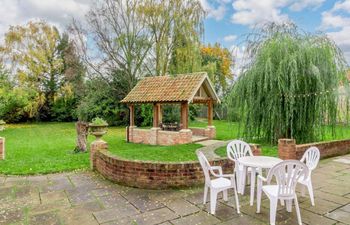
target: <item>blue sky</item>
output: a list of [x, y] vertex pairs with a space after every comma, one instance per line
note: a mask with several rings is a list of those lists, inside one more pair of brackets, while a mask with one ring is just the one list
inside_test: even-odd
[[208, 17], [205, 21], [205, 30], [204, 41], [207, 43], [213, 43], [217, 42], [230, 49], [234, 47], [238, 49], [237, 54], [242, 54], [241, 48], [242, 48], [243, 35], [249, 33], [253, 27], [265, 22], [272, 21], [276, 22], [287, 21], [293, 22], [305, 31], [312, 32], [323, 32], [336, 42], [343, 51], [349, 64], [350, 62], [350, 0], [297, 0], [293, 1], [287, 0], [201, 0], [202, 4], [208, 13]]
[[[251, 28], [263, 22], [274, 21], [274, 22], [291, 21], [295, 23], [306, 31], [313, 32], [321, 30], [334, 40], [343, 51], [349, 64], [350, 64], [350, 0], [199, 0], [207, 13], [207, 17], [205, 21], [205, 32], [204, 41], [207, 43], [213, 43], [218, 42], [227, 48], [234, 49], [238, 59], [242, 56], [242, 51], [244, 48], [241, 43], [241, 35], [249, 33]], [[30, 20], [37, 19], [43, 19], [56, 26], [63, 31], [71, 21], [73, 17], [78, 20], [84, 20], [85, 15], [96, 0], [0, 0], [0, 37], [8, 30], [10, 25], [24, 24]]]

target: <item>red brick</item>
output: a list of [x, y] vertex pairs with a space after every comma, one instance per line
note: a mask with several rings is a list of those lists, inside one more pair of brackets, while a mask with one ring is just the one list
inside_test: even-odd
[[[200, 164], [195, 162], [171, 163], [164, 163], [133, 161], [119, 159], [119, 158], [110, 154], [107, 150], [107, 144], [94, 144], [92, 147], [92, 152], [91, 156], [94, 167], [92, 167], [104, 176], [104, 177], [117, 183], [118, 183], [133, 187], [153, 189], [158, 189], [174, 187], [188, 187], [205, 182]], [[233, 163], [226, 159], [220, 159], [210, 162], [213, 165], [219, 165], [223, 167], [224, 172], [228, 173], [232, 173]]]

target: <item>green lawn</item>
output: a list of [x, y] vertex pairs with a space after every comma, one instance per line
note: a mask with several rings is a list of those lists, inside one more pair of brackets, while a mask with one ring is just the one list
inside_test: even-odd
[[0, 161], [0, 173], [9, 174], [26, 174], [47, 173], [71, 170], [77, 169], [88, 168], [89, 164], [89, 154], [73, 154], [73, 150], [75, 146], [75, 141], [76, 135], [73, 123], [37, 123], [35, 124], [24, 124], [8, 125], [6, 130], [0, 133], [0, 136], [6, 137], [6, 158], [4, 161]]
[[[0, 133], [0, 136], [6, 137], [6, 160], [0, 162], [0, 173], [5, 174], [40, 174], [65, 171], [69, 171], [77, 169], [85, 169], [89, 167], [89, 153], [84, 153], [74, 154], [72, 150], [74, 149], [76, 136], [74, 123], [37, 123], [33, 124], [24, 124], [8, 125], [6, 130]], [[193, 144], [173, 146], [156, 146], [128, 143], [125, 142], [125, 127], [111, 127], [104, 139], [108, 142], [110, 151], [122, 158], [155, 161], [177, 162], [181, 161], [196, 160], [195, 150], [201, 146], [197, 144]], [[217, 139], [223, 140], [238, 139], [238, 123], [230, 123], [223, 121], [214, 121], [217, 131]], [[350, 138], [350, 126], [338, 126], [336, 139], [341, 139]], [[270, 145], [265, 143], [258, 143], [262, 146], [263, 154], [277, 156], [277, 146]], [[196, 121], [189, 124], [193, 127], [203, 127], [207, 126], [206, 121]], [[324, 140], [333, 140], [330, 129], [329, 128], [326, 134]], [[226, 156], [225, 147], [216, 150], [219, 155]], [[90, 136], [89, 143], [95, 138]]]
[[[24, 124], [8, 125], [6, 130], [0, 133], [1, 136], [6, 138], [6, 160], [0, 161], [0, 174], [42, 174], [56, 172], [69, 171], [79, 169], [87, 169], [89, 166], [89, 153], [82, 153], [74, 154], [72, 150], [74, 149], [76, 136], [74, 123], [37, 123], [33, 124]], [[137, 159], [157, 161], [177, 161], [196, 160], [195, 150], [201, 146], [197, 144], [193, 144], [177, 146], [155, 146], [127, 143], [125, 141], [125, 127], [112, 127], [108, 129], [108, 134], [103, 138], [109, 143], [110, 151], [123, 158], [130, 159]], [[90, 136], [89, 143], [95, 138]]]

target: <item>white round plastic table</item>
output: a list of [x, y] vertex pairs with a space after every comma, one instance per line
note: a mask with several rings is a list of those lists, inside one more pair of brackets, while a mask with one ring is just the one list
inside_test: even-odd
[[[247, 166], [251, 168], [251, 179], [250, 186], [251, 184], [250, 195], [250, 205], [253, 206], [254, 198], [255, 185], [256, 175], [256, 171], [260, 171], [263, 169], [270, 169], [277, 164], [283, 161], [284, 160], [275, 157], [263, 156], [246, 156], [238, 159], [238, 163], [242, 165], [243, 167], [243, 176], [247, 176], [246, 175]], [[239, 185], [243, 188], [244, 188], [242, 184]], [[243, 191], [240, 192], [243, 193]]]

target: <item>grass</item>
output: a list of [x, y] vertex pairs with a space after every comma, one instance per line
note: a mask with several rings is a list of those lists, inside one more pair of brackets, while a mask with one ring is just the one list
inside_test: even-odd
[[34, 124], [24, 124], [8, 125], [6, 130], [0, 134], [2, 136], [6, 138], [6, 159], [0, 162], [0, 173], [7, 174], [31, 174], [56, 172], [79, 169], [88, 168], [89, 164], [89, 155], [85, 153], [78, 154], [74, 154], [72, 150], [74, 149], [76, 135], [73, 123], [38, 123]]
[[[42, 174], [75, 170], [80, 169], [88, 169], [90, 164], [88, 153], [83, 153], [73, 154], [76, 136], [74, 123], [36, 123], [34, 124], [13, 124], [7, 125], [7, 129], [0, 133], [1, 136], [6, 138], [6, 160], [0, 161], [0, 174], [6, 174], [19, 175]], [[196, 159], [195, 150], [201, 146], [197, 144], [192, 144], [177, 146], [156, 146], [128, 143], [125, 142], [125, 127], [111, 127], [104, 139], [108, 142], [111, 152], [125, 159], [137, 159], [155, 161], [183, 161]], [[90, 136], [89, 143], [95, 138]]]
[[[41, 174], [66, 171], [89, 168], [89, 154], [85, 153], [73, 154], [76, 136], [74, 123], [36, 123], [34, 124], [24, 124], [8, 125], [6, 130], [0, 133], [0, 136], [6, 137], [6, 160], [0, 161], [0, 174], [16, 174], [20, 175], [35, 174]], [[175, 162], [196, 160], [195, 150], [201, 146], [197, 144], [192, 144], [172, 146], [157, 146], [129, 143], [125, 142], [125, 127], [110, 127], [107, 135], [103, 138], [108, 142], [110, 151], [114, 154], [125, 159], [154, 161]], [[239, 139], [238, 123], [230, 123], [223, 121], [214, 121], [217, 131], [217, 139], [224, 140]], [[263, 151], [263, 155], [277, 156], [277, 146], [264, 143], [259, 143]], [[350, 138], [350, 126], [338, 126], [336, 139], [341, 139]], [[189, 124], [193, 127], [203, 127], [207, 126], [206, 121], [196, 121]], [[332, 140], [331, 129], [327, 127], [327, 131], [323, 140]], [[217, 149], [217, 153], [222, 156], [226, 156], [225, 147]], [[90, 136], [89, 143], [95, 138]]]

